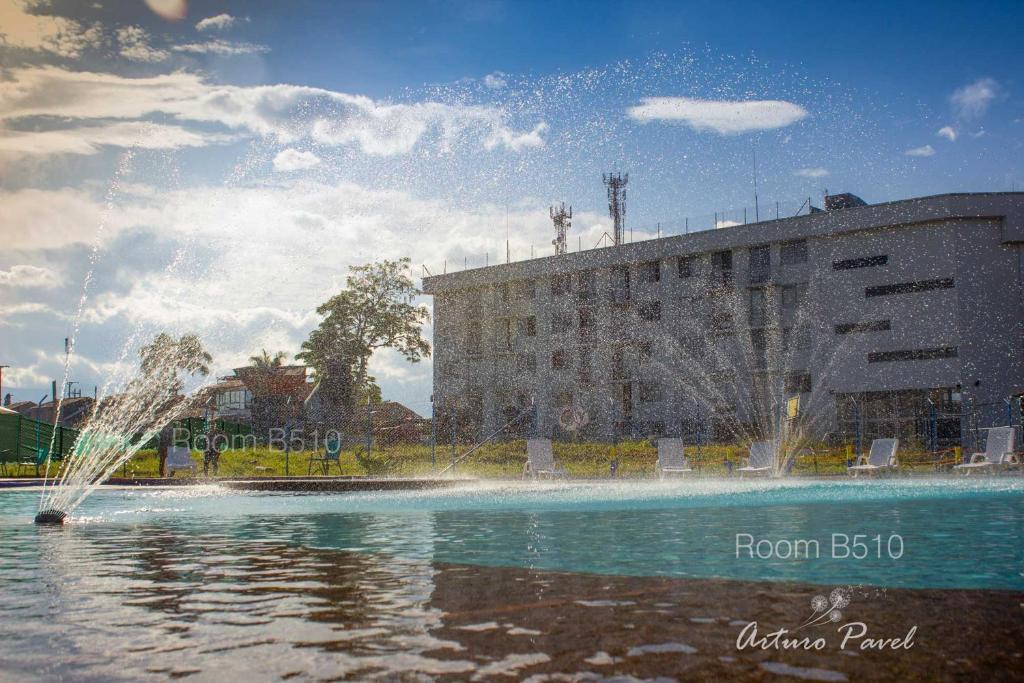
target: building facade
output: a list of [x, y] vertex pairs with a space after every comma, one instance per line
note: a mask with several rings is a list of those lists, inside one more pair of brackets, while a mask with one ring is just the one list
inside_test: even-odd
[[808, 426], [819, 435], [897, 436], [935, 445], [960, 442], [967, 431], [1006, 422], [1010, 397], [1024, 390], [1024, 193], [980, 193], [934, 196], [867, 206], [848, 194], [829, 198], [826, 211], [424, 278], [424, 291], [434, 297], [434, 409], [442, 423], [482, 438], [525, 413], [508, 432], [608, 439], [666, 434], [704, 441], [751, 437], [777, 419], [790, 399], [798, 397]]

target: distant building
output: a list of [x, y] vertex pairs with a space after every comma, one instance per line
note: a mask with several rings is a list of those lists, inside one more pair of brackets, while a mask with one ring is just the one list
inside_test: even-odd
[[[542, 435], [566, 435], [566, 415], [585, 414], [584, 433], [595, 438], [668, 434], [695, 439], [728, 437], [778, 406], [758, 405], [752, 397], [772, 372], [785, 371], [785, 395], [801, 395], [803, 407], [819, 416], [815, 429], [848, 438], [861, 423], [863, 437], [894, 436], [909, 440], [955, 442], [972, 429], [1006, 422], [1006, 398], [1024, 388], [1024, 193], [947, 194], [871, 205], [849, 194], [829, 196], [823, 212], [426, 277], [423, 290], [434, 297], [434, 397], [439, 418], [471, 423], [477, 437], [492, 432], [532, 402], [529, 430]], [[785, 368], [771, 367], [774, 339]]]
[[[69, 397], [60, 402], [59, 425], [76, 429], [81, 427], [92, 414], [95, 401], [92, 397]], [[37, 405], [29, 401], [8, 406], [28, 418], [53, 425], [58, 406], [57, 402], [49, 401]], [[20, 408], [14, 406], [25, 406]]]

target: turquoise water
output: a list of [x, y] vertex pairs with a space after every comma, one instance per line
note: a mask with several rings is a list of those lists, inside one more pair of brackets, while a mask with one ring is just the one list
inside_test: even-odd
[[874, 585], [886, 587], [1024, 589], [1024, 479], [1017, 477], [996, 478], [814, 482], [810, 481], [715, 481], [602, 484], [473, 484], [447, 491], [319, 495], [245, 494], [210, 488], [159, 490], [99, 490], [77, 513], [78, 522], [63, 529], [39, 529], [30, 523], [38, 502], [36, 492], [0, 493], [0, 537], [8, 553], [0, 559], [0, 583], [15, 578], [31, 582], [34, 571], [64, 541], [91, 549], [95, 561], [118, 563], [105, 549], [110, 538], [130, 533], [145, 548], [147, 536], [229, 539], [387, 556], [407, 560], [641, 576], [667, 576]]

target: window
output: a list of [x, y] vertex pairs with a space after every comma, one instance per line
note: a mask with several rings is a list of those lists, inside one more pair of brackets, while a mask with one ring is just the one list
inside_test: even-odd
[[780, 245], [780, 261], [782, 265], [793, 265], [806, 263], [808, 258], [807, 240], [793, 240], [795, 241], [785, 242]]
[[641, 264], [640, 268], [644, 281], [647, 282], [652, 283], [660, 281], [660, 261], [652, 261]]
[[570, 362], [568, 352], [564, 349], [556, 349], [552, 355], [552, 368], [556, 370], [562, 370], [568, 368]]
[[768, 338], [765, 330], [761, 329], [751, 330], [751, 344], [754, 367], [765, 367], [767, 363]]
[[593, 271], [585, 271], [577, 274], [577, 280], [578, 288], [577, 292], [579, 300], [592, 300], [596, 295], [596, 273]]
[[749, 255], [749, 277], [751, 283], [759, 283], [767, 281], [770, 275], [770, 245], [761, 245], [763, 246], [751, 247]]
[[877, 320], [875, 321], [868, 321], [852, 323], [839, 324], [835, 325], [835, 334], [839, 335], [853, 333], [881, 331], [887, 331], [891, 329], [891, 320]]
[[942, 278], [929, 280], [868, 287], [865, 290], [865, 297], [872, 297], [921, 292], [938, 289], [948, 289], [954, 287], [954, 278]]
[[640, 318], [647, 321], [655, 322], [661, 320], [661, 301], [648, 301], [640, 304], [637, 309], [637, 313]]
[[503, 283], [498, 286], [499, 298], [499, 302], [506, 305], [510, 302], [511, 292], [511, 288], [509, 283]]
[[749, 325], [755, 327], [760, 327], [766, 325], [766, 298], [764, 289], [755, 288], [749, 290]]
[[584, 346], [578, 347], [579, 367], [579, 381], [583, 383], [590, 383], [592, 380], [591, 374], [592, 370], [591, 348]]
[[573, 323], [572, 317], [568, 313], [560, 312], [552, 313], [551, 324], [552, 333], [555, 334], [564, 333], [572, 329]]
[[806, 284], [782, 286], [781, 290], [781, 304], [783, 309], [794, 310], [799, 308], [803, 303], [806, 296], [807, 288]]
[[467, 354], [472, 355], [479, 355], [481, 352], [481, 342], [482, 338], [481, 325], [478, 321], [469, 323], [466, 332], [466, 340]]
[[585, 335], [591, 333], [594, 327], [594, 318], [592, 310], [588, 308], [580, 308], [578, 311], [578, 322], [580, 334]]
[[808, 373], [791, 373], [786, 377], [785, 386], [785, 391], [790, 394], [795, 393], [808, 393], [812, 391], [812, 386], [811, 375]]
[[503, 318], [498, 320], [495, 335], [495, 350], [500, 351], [506, 351], [511, 349], [512, 343], [512, 318]]
[[568, 295], [571, 290], [572, 279], [571, 274], [559, 274], [551, 277], [551, 294], [554, 296]]
[[535, 316], [529, 316], [524, 319], [525, 327], [525, 335], [529, 337], [535, 337], [537, 333], [536, 318]]
[[518, 297], [523, 300], [533, 300], [536, 295], [536, 284], [534, 280], [520, 281], [516, 287]]
[[711, 311], [710, 317], [711, 327], [716, 330], [728, 330], [732, 328], [733, 324], [733, 316], [731, 310], [723, 308], [717, 308]]
[[874, 352], [868, 354], [868, 363], [912, 361], [953, 358], [958, 357], [958, 347], [952, 346], [927, 349], [905, 350]]
[[680, 256], [677, 261], [678, 275], [681, 278], [688, 278], [693, 276], [696, 270], [696, 266], [697, 256]]
[[661, 400], [661, 389], [659, 384], [652, 382], [640, 382], [638, 387], [639, 399], [640, 403], [647, 403], [656, 402]]
[[613, 270], [612, 277], [612, 299], [614, 303], [624, 303], [629, 301], [631, 297], [630, 286], [630, 274], [628, 266], [618, 266]]
[[877, 255], [875, 256], [848, 259], [837, 261], [833, 263], [833, 270], [846, 270], [882, 266], [887, 264], [888, 259], [888, 255]]
[[727, 250], [712, 253], [711, 258], [711, 265], [712, 267], [711, 276], [712, 283], [727, 286], [732, 284], [732, 252]]
[[638, 364], [643, 365], [649, 363], [653, 357], [653, 343], [650, 341], [640, 341], [637, 346], [637, 352]]

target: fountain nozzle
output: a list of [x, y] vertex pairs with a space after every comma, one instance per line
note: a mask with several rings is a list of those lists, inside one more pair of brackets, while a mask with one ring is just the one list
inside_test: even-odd
[[36, 516], [34, 522], [38, 525], [63, 525], [68, 518], [68, 514], [63, 511], [55, 509], [48, 509], [39, 512]]

